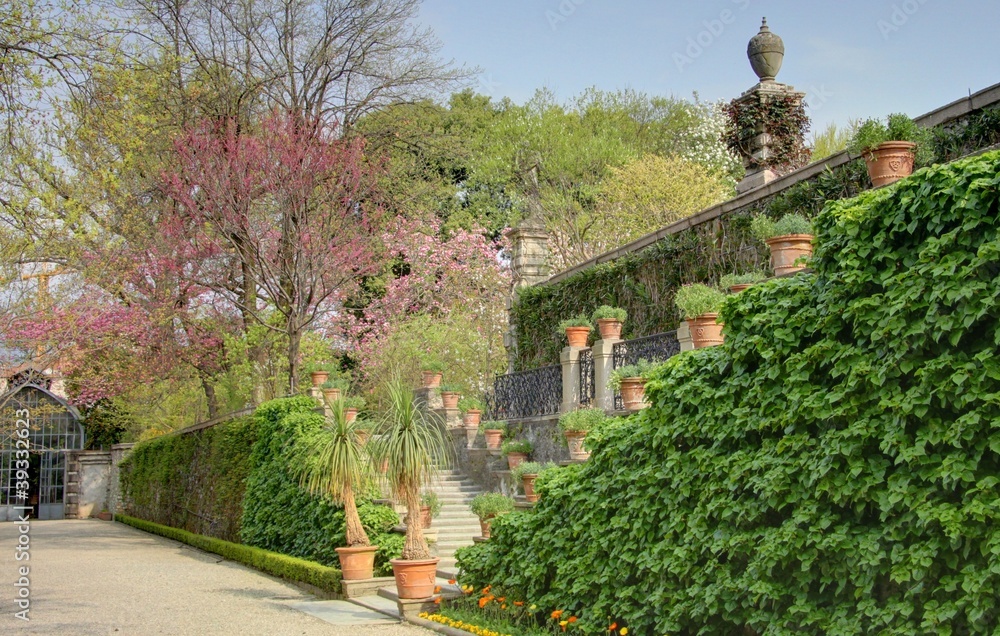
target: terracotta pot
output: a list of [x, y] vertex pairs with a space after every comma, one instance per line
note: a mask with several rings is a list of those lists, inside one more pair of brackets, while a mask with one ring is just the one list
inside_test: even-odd
[[581, 461], [589, 458], [590, 453], [583, 449], [583, 441], [586, 436], [586, 431], [565, 431], [564, 434], [569, 450], [570, 459], [576, 461]]
[[646, 407], [647, 405], [644, 401], [644, 388], [646, 380], [640, 377], [622, 378], [620, 389], [624, 408], [629, 411], [635, 411]]
[[524, 453], [511, 452], [506, 455], [509, 469], [512, 470], [517, 466], [527, 460], [528, 455]]
[[503, 431], [496, 429], [488, 429], [484, 431], [485, 440], [486, 438], [487, 449], [492, 450], [496, 450], [500, 449], [503, 435]]
[[322, 390], [325, 400], [330, 403], [334, 402], [340, 399], [340, 395], [341, 391], [337, 388], [327, 388]]
[[565, 330], [569, 347], [586, 348], [587, 346], [587, 342], [591, 328], [589, 327], [567, 327]]
[[483, 537], [487, 538], [491, 538], [491, 520], [496, 515], [489, 515], [484, 519], [480, 519], [481, 532]]
[[342, 578], [346, 580], [356, 580], [373, 578], [374, 570], [374, 558], [379, 546], [360, 546], [356, 547], [336, 547], [342, 572]]
[[620, 321], [613, 319], [599, 319], [597, 322], [601, 340], [616, 339], [621, 339], [621, 334], [623, 323]]
[[754, 284], [752, 283], [747, 283], [743, 284], [739, 284], [733, 285], [729, 287], [729, 291], [734, 294], [738, 293], [748, 288]]
[[895, 182], [912, 174], [915, 156], [914, 151], [916, 145], [910, 142], [896, 141], [886, 141], [873, 149], [862, 153], [866, 162], [869, 175], [874, 187], [878, 187]]
[[462, 394], [455, 392], [442, 392], [441, 395], [444, 409], [456, 409]]
[[113, 517], [111, 512], [107, 511], [102, 511], [97, 513], [96, 517], [101, 520], [106, 521], [111, 521]]
[[478, 425], [471, 425], [473, 426], [466, 425], [465, 430], [467, 438], [467, 448], [474, 448], [476, 438], [478, 437]]
[[345, 408], [345, 418], [347, 422], [353, 422], [356, 418], [358, 413], [358, 409], [354, 408]]
[[539, 497], [535, 492], [534, 488], [534, 484], [537, 474], [526, 474], [521, 476], [526, 500], [533, 503], [538, 501]]
[[329, 379], [329, 373], [325, 371], [314, 371], [310, 373], [311, 382], [313, 387], [319, 387]]
[[423, 529], [431, 528], [432, 518], [431, 510], [430, 506], [421, 506], [420, 510], [421, 518], [421, 524]]
[[480, 423], [481, 411], [477, 409], [469, 409], [463, 416], [463, 422], [466, 427], [473, 426], [478, 426]]
[[808, 258], [812, 253], [812, 243], [813, 235], [807, 234], [793, 234], [774, 237], [765, 241], [771, 252], [771, 264], [776, 276], [791, 274], [805, 269], [805, 265], [796, 264], [797, 260], [803, 257]]
[[440, 372], [423, 370], [422, 373], [422, 383], [424, 388], [435, 388], [441, 385], [440, 384], [442, 379], [442, 373]]
[[436, 585], [436, 577], [437, 563], [441, 560], [435, 557], [427, 560], [412, 560], [394, 559], [390, 561], [393, 568], [399, 599], [419, 599], [433, 596]]
[[722, 334], [723, 325], [716, 322], [718, 314], [714, 313], [707, 313], [692, 319], [687, 320], [694, 349], [711, 346], [722, 345], [724, 338]]
[[360, 444], [366, 444], [370, 436], [370, 432], [363, 430], [356, 430], [355, 433]]

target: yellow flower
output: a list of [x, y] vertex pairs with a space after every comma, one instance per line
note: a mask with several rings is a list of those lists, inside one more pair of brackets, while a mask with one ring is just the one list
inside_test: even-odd
[[626, 627], [622, 627], [619, 632], [620, 636], [627, 636], [628, 632], [628, 628]]

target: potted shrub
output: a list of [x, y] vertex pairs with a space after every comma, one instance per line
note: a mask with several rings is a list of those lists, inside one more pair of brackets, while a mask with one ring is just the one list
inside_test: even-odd
[[811, 222], [800, 214], [788, 214], [776, 221], [762, 215], [754, 217], [751, 222], [751, 229], [770, 249], [772, 267], [776, 276], [788, 275], [806, 268], [804, 264], [799, 264], [800, 259], [807, 259], [812, 253], [812, 241], [813, 237]]
[[534, 482], [543, 466], [537, 462], [529, 461], [525, 461], [516, 466], [512, 471], [512, 476], [516, 484], [521, 484], [527, 501], [533, 503], [538, 500], [538, 496], [534, 490]]
[[929, 155], [931, 136], [930, 130], [917, 124], [905, 114], [897, 113], [889, 115], [885, 123], [877, 119], [867, 119], [856, 128], [847, 145], [848, 151], [864, 158], [873, 187], [878, 187], [892, 183], [911, 174], [915, 163], [925, 163]]
[[488, 450], [499, 450], [501, 447], [502, 440], [506, 430], [506, 423], [501, 421], [488, 421], [482, 423], [481, 427], [483, 430]]
[[421, 365], [422, 381], [423, 388], [436, 388], [440, 386], [445, 366], [440, 360], [428, 358], [422, 361]]
[[461, 387], [453, 384], [442, 384], [440, 387], [443, 408], [448, 409], [458, 409], [458, 403], [461, 397]]
[[459, 409], [463, 414], [463, 424], [467, 427], [478, 427], [480, 423], [480, 416], [484, 409], [482, 401], [474, 398], [466, 397], [462, 397], [459, 401], [457, 405]]
[[533, 450], [533, 444], [527, 440], [509, 440], [502, 443], [501, 451], [507, 458], [509, 468], [513, 469], [526, 460]]
[[569, 347], [586, 348], [589, 334], [592, 329], [592, 323], [585, 315], [581, 314], [576, 317], [564, 320], [559, 323], [559, 329], [565, 332]]
[[596, 309], [592, 315], [592, 319], [598, 326], [599, 333], [602, 340], [621, 338], [622, 325], [627, 318], [627, 313], [624, 309], [607, 305], [602, 305]]
[[441, 513], [442, 505], [436, 492], [432, 491], [425, 491], [421, 496], [421, 522], [424, 529], [431, 527], [432, 519], [437, 517]]
[[492, 519], [498, 515], [511, 512], [514, 508], [514, 503], [512, 499], [500, 493], [481, 493], [473, 498], [470, 504], [470, 509], [479, 519], [481, 526], [482, 536], [486, 538], [490, 538], [490, 523]]
[[96, 516], [99, 520], [110, 521], [113, 519], [113, 515], [106, 507], [102, 507], [101, 511], [96, 514]]
[[448, 464], [448, 444], [436, 422], [416, 400], [413, 391], [397, 377], [387, 383], [384, 393], [387, 407], [382, 416], [378, 433], [369, 444], [375, 462], [384, 461], [386, 467], [385, 478], [390, 492], [395, 499], [406, 504], [406, 533], [401, 558], [391, 560], [399, 597], [405, 599], [431, 597], [435, 586], [436, 565], [440, 559], [431, 555], [422, 530], [420, 515], [420, 492], [431, 480], [436, 471]]
[[700, 348], [722, 344], [723, 340], [722, 330], [723, 325], [717, 322], [718, 312], [725, 300], [725, 296], [721, 291], [703, 284], [692, 284], [681, 287], [677, 292], [675, 298], [675, 303], [682, 313], [688, 324], [694, 348]]
[[763, 281], [767, 278], [763, 271], [753, 271], [743, 274], [729, 274], [725, 275], [720, 278], [719, 287], [723, 289], [727, 289], [732, 293], [739, 293], [754, 284]]
[[303, 453], [307, 459], [300, 469], [300, 483], [313, 494], [329, 496], [334, 502], [342, 505], [344, 509], [347, 547], [336, 547], [344, 580], [372, 579], [377, 546], [372, 546], [361, 522], [356, 505], [356, 493], [365, 491], [373, 479], [372, 465], [357, 434], [359, 422], [347, 420], [343, 401], [338, 400], [331, 405], [331, 413], [326, 419], [326, 424], [316, 435], [303, 441]]
[[584, 439], [589, 431], [607, 419], [606, 415], [602, 409], [590, 407], [572, 411], [561, 416], [558, 421], [559, 427], [563, 433], [568, 447], [571, 460], [576, 461], [583, 461], [590, 457], [590, 453], [583, 448]]
[[310, 377], [313, 388], [319, 388], [329, 379], [329, 371], [319, 368], [310, 372]]
[[638, 410], [646, 406], [644, 402], [644, 388], [648, 374], [655, 365], [647, 360], [641, 358], [636, 364], [628, 365], [612, 371], [608, 380], [608, 388], [615, 392], [620, 392], [625, 410], [631, 411]]
[[354, 420], [357, 416], [358, 412], [366, 406], [366, 399], [360, 396], [347, 396], [340, 399], [344, 402], [345, 414], [349, 420]]
[[323, 383], [322, 388], [323, 395], [325, 400], [328, 405], [332, 405], [332, 403], [339, 400], [341, 396], [346, 394], [350, 387], [350, 381], [345, 378], [329, 379]]

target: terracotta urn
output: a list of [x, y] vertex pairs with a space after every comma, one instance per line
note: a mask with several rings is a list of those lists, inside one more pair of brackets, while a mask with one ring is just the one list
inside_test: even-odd
[[341, 547], [335, 548], [339, 558], [343, 580], [354, 580], [369, 579], [373, 577], [374, 569], [374, 558], [379, 546], [358, 546], [356, 547]]
[[436, 571], [439, 558], [435, 557], [427, 560], [413, 560], [393, 559], [389, 562], [392, 564], [399, 599], [419, 599], [433, 596], [436, 585]]
[[748, 288], [754, 284], [752, 283], [744, 283], [742, 284], [736, 284], [729, 287], [729, 291], [734, 294], [738, 293]]
[[721, 345], [724, 339], [722, 333], [723, 325], [716, 322], [718, 317], [718, 313], [707, 313], [692, 319], [687, 320], [694, 349], [712, 346]]
[[522, 477], [522, 482], [526, 500], [532, 503], [537, 502], [539, 498], [534, 489], [534, 484], [538, 474], [524, 474]]
[[517, 466], [527, 460], [528, 455], [524, 453], [515, 452], [511, 452], [506, 455], [509, 469], [512, 470]]
[[874, 187], [878, 187], [895, 182], [912, 174], [914, 165], [916, 144], [902, 141], [888, 141], [882, 143], [874, 149], [863, 153], [870, 178]]
[[587, 342], [591, 328], [589, 327], [566, 327], [565, 331], [569, 347], [586, 348], [587, 346]]
[[813, 235], [807, 234], [790, 234], [774, 237], [765, 241], [771, 252], [771, 261], [775, 276], [789, 275], [802, 270], [807, 266], [803, 264], [797, 264], [798, 260], [803, 257], [807, 259], [812, 253], [812, 243]]
[[340, 399], [340, 394], [341, 392], [339, 388], [326, 388], [322, 389], [323, 395], [326, 401], [329, 403], [335, 402]]
[[421, 506], [420, 511], [420, 516], [422, 528], [426, 529], [431, 527], [432, 519], [431, 506]]
[[570, 459], [574, 461], [583, 461], [589, 458], [590, 453], [583, 448], [583, 442], [586, 435], [586, 431], [565, 431], [564, 434], [569, 451]]
[[491, 520], [496, 515], [489, 515], [486, 517], [480, 519], [480, 522], [482, 537], [486, 538], [490, 538], [491, 534]]
[[448, 409], [456, 409], [461, 396], [461, 394], [457, 392], [443, 391], [441, 394], [443, 404], [443, 408]]
[[784, 52], [784, 47], [782, 39], [770, 31], [765, 17], [758, 33], [750, 39], [747, 49], [747, 53], [751, 66], [755, 73], [762, 82], [773, 81], [781, 68]]
[[474, 426], [478, 426], [480, 422], [481, 415], [481, 411], [477, 409], [468, 409], [463, 416], [463, 424], [467, 427]]
[[624, 407], [627, 411], [635, 411], [646, 407], [647, 405], [644, 401], [644, 388], [646, 381], [643, 377], [633, 377], [631, 378], [622, 378], [621, 382], [620, 391]]
[[350, 407], [345, 409], [345, 418], [347, 422], [352, 422], [356, 419], [358, 412], [357, 408]]
[[496, 450], [500, 449], [503, 435], [503, 431], [496, 429], [488, 429], [484, 431], [485, 440], [486, 438], [487, 449], [492, 450]]
[[613, 319], [598, 319], [597, 321], [599, 333], [602, 340], [617, 339], [621, 339], [621, 334], [623, 323], [620, 321]]
[[329, 377], [329, 373], [326, 371], [314, 371], [310, 373], [310, 377], [313, 387], [317, 388], [327, 381]]
[[434, 371], [422, 370], [422, 383], [424, 388], [436, 388], [440, 385], [443, 373]]

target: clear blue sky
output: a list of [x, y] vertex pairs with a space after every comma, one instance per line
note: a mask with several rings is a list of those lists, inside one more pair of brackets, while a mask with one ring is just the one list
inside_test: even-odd
[[652, 94], [688, 97], [696, 90], [704, 100], [731, 99], [757, 82], [746, 58], [746, 43], [757, 31], [764, 15], [771, 29], [785, 41], [785, 60], [777, 79], [806, 92], [815, 131], [832, 121], [843, 125], [851, 118], [877, 116], [900, 111], [915, 116], [1000, 81], [1000, 0], [618, 0], [424, 0], [419, 20], [434, 29], [443, 44], [442, 56], [483, 70], [473, 87], [479, 92], [524, 102], [540, 87], [549, 87], [562, 101], [591, 86], [609, 90], [631, 88]]

